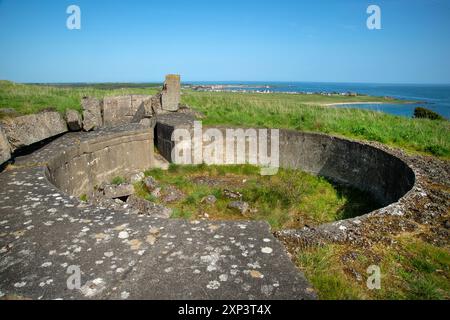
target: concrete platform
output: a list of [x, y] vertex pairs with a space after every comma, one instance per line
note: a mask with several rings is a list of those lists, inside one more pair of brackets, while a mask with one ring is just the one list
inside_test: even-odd
[[[162, 219], [136, 215], [126, 210], [117, 212], [84, 204], [75, 197], [60, 190], [49, 181], [48, 167], [55, 164], [56, 159], [63, 165], [67, 165], [68, 158], [62, 155], [72, 151], [74, 156], [88, 153], [82, 143], [114, 136], [121, 139], [122, 133], [129, 137], [134, 130], [142, 141], [142, 127], [128, 125], [120, 128], [108, 129], [92, 133], [71, 133], [59, 138], [42, 149], [20, 159], [0, 174], [0, 298], [47, 299], [314, 299], [316, 296], [305, 278], [291, 262], [282, 244], [274, 238], [267, 222], [217, 222]], [[81, 269], [81, 288], [70, 290], [66, 282], [72, 283], [70, 266]], [[121, 143], [128, 144], [131, 140], [124, 139]]]

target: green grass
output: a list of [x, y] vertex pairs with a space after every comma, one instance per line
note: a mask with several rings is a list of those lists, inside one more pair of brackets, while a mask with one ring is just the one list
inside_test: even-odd
[[[276, 176], [259, 176], [259, 168], [251, 165], [229, 165], [221, 166], [191, 165], [182, 166], [172, 164], [167, 172], [163, 172], [159, 169], [148, 170], [144, 174], [153, 176], [160, 183], [163, 193], [166, 186], [173, 185], [180, 189], [186, 196], [183, 200], [168, 205], [175, 210], [174, 217], [201, 218], [206, 212], [211, 219], [240, 220], [266, 220], [275, 229], [302, 227], [306, 224], [313, 225], [355, 216], [373, 210], [377, 205], [373, 202], [369, 201], [367, 195], [357, 191], [332, 185], [329, 181], [297, 170], [280, 169]], [[225, 189], [236, 191], [242, 194], [242, 200], [248, 202], [251, 208], [258, 211], [243, 215], [227, 208], [228, 203], [232, 201], [223, 194]], [[139, 183], [136, 187], [136, 195], [158, 203], [159, 199], [151, 198], [143, 185]], [[218, 200], [213, 206], [201, 202], [204, 197], [213, 194]], [[217, 183], [210, 185], [198, 182], [199, 177]]]
[[87, 96], [101, 98], [105, 96], [110, 96], [128, 94], [154, 94], [159, 90], [153, 87], [141, 88], [143, 87], [130, 87], [123, 83], [123, 89], [118, 85], [109, 84], [82, 86], [83, 85], [61, 86], [39, 85], [29, 85], [19, 84], [7, 81], [0, 81], [0, 118], [1, 116], [1, 108], [10, 108], [14, 109], [21, 114], [30, 114], [51, 107], [62, 113], [67, 109], [73, 109], [81, 111], [81, 102], [82, 97]]
[[[417, 152], [445, 158], [450, 158], [450, 122], [446, 120], [413, 119], [365, 110], [324, 106], [324, 104], [349, 102], [405, 102], [382, 97], [360, 96], [359, 97], [310, 95], [234, 93], [199, 92], [184, 89], [182, 98], [183, 102], [206, 114], [205, 125], [221, 125], [284, 128], [313, 132], [320, 132], [364, 140], [375, 141], [402, 148], [411, 152]], [[68, 108], [81, 110], [80, 100], [84, 96], [101, 97], [126, 94], [153, 94], [159, 91], [155, 84], [81, 84], [59, 85], [26, 85], [0, 80], [0, 118], [5, 115], [1, 113], [1, 108], [11, 108], [22, 114], [34, 113], [51, 107], [60, 112], [64, 112]]]
[[450, 157], [450, 122], [446, 120], [413, 119], [360, 109], [338, 108], [319, 105], [325, 103], [356, 100], [377, 100], [372, 97], [338, 97], [278, 94], [215, 93], [186, 91], [182, 98], [183, 102], [204, 113], [207, 117], [202, 121], [206, 125], [223, 125], [277, 128], [285, 128], [311, 132], [319, 132], [341, 136], [379, 142], [402, 148], [408, 151], [423, 153], [446, 158]]
[[120, 176], [118, 176], [114, 177], [111, 181], [111, 184], [115, 185], [119, 185], [125, 183], [125, 178]]
[[[316, 289], [321, 299], [411, 299], [415, 300], [434, 299], [450, 300], [450, 254], [448, 248], [434, 246], [410, 235], [403, 235], [397, 238], [398, 243], [393, 247], [379, 244], [370, 249], [351, 249], [342, 245], [328, 245], [320, 247], [305, 249], [297, 255], [297, 264], [311, 282]], [[381, 272], [381, 290], [369, 290], [366, 285], [368, 275], [366, 271], [370, 265], [379, 265]], [[354, 261], [347, 259], [344, 263], [343, 258], [351, 250], [357, 257]], [[350, 269], [360, 273], [362, 281], [357, 281]]]

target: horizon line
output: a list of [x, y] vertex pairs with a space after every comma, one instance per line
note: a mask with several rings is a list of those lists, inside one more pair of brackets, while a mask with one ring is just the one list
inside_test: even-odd
[[[347, 81], [317, 81], [295, 80], [182, 80], [181, 83], [184, 84], [191, 84], [202, 83], [206, 84], [225, 83], [241, 84], [250, 83], [263, 83], [267, 84], [272, 83], [317, 83], [340, 84], [363, 84], [386, 85], [437, 85], [450, 86], [450, 82], [422, 82], [424, 83], [416, 82], [381, 82]], [[0, 79], [0, 81], [8, 81], [16, 83], [25, 84], [162, 84], [165, 80], [155, 81], [86, 81], [64, 82], [37, 82], [33, 81], [27, 82], [19, 82], [8, 80]]]

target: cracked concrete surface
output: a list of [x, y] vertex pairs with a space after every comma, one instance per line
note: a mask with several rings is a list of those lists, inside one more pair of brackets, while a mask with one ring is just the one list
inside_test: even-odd
[[[47, 178], [47, 165], [71, 147], [93, 139], [115, 136], [141, 130], [136, 127], [127, 126], [91, 133], [67, 134], [30, 155], [17, 160], [16, 164], [0, 174], [0, 296], [27, 299], [312, 299], [316, 297], [305, 278], [291, 262], [283, 245], [274, 238], [267, 222], [217, 222], [164, 219], [133, 214], [128, 211], [114, 211], [86, 204], [58, 189]], [[81, 271], [81, 288], [72, 290], [68, 289], [67, 282], [71, 274], [67, 270], [72, 266], [78, 266]]]

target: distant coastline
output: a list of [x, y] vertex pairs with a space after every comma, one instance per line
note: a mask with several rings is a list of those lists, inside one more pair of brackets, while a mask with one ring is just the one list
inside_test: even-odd
[[[346, 102], [332, 103], [328, 103], [322, 104], [320, 105], [327, 106], [333, 106], [352, 105], [363, 105], [382, 104], [392, 104], [392, 102], [378, 101], [370, 101], [366, 102]], [[418, 103], [426, 104], [426, 102], [410, 101], [397, 101], [396, 104], [420, 104]]]
[[[450, 120], [450, 85], [440, 84], [433, 85], [427, 84], [387, 84], [365, 83], [338, 83], [316, 82], [221, 82], [215, 83], [211, 82], [185, 83], [185, 87], [195, 91], [218, 92], [250, 93], [259, 94], [284, 94], [301, 95], [305, 97], [305, 104], [309, 104], [366, 109], [388, 113], [412, 118], [415, 107], [424, 106]], [[316, 97], [320, 95], [324, 99], [318, 99], [313, 103], [306, 102], [308, 96]], [[332, 101], [341, 99], [345, 101]]]

